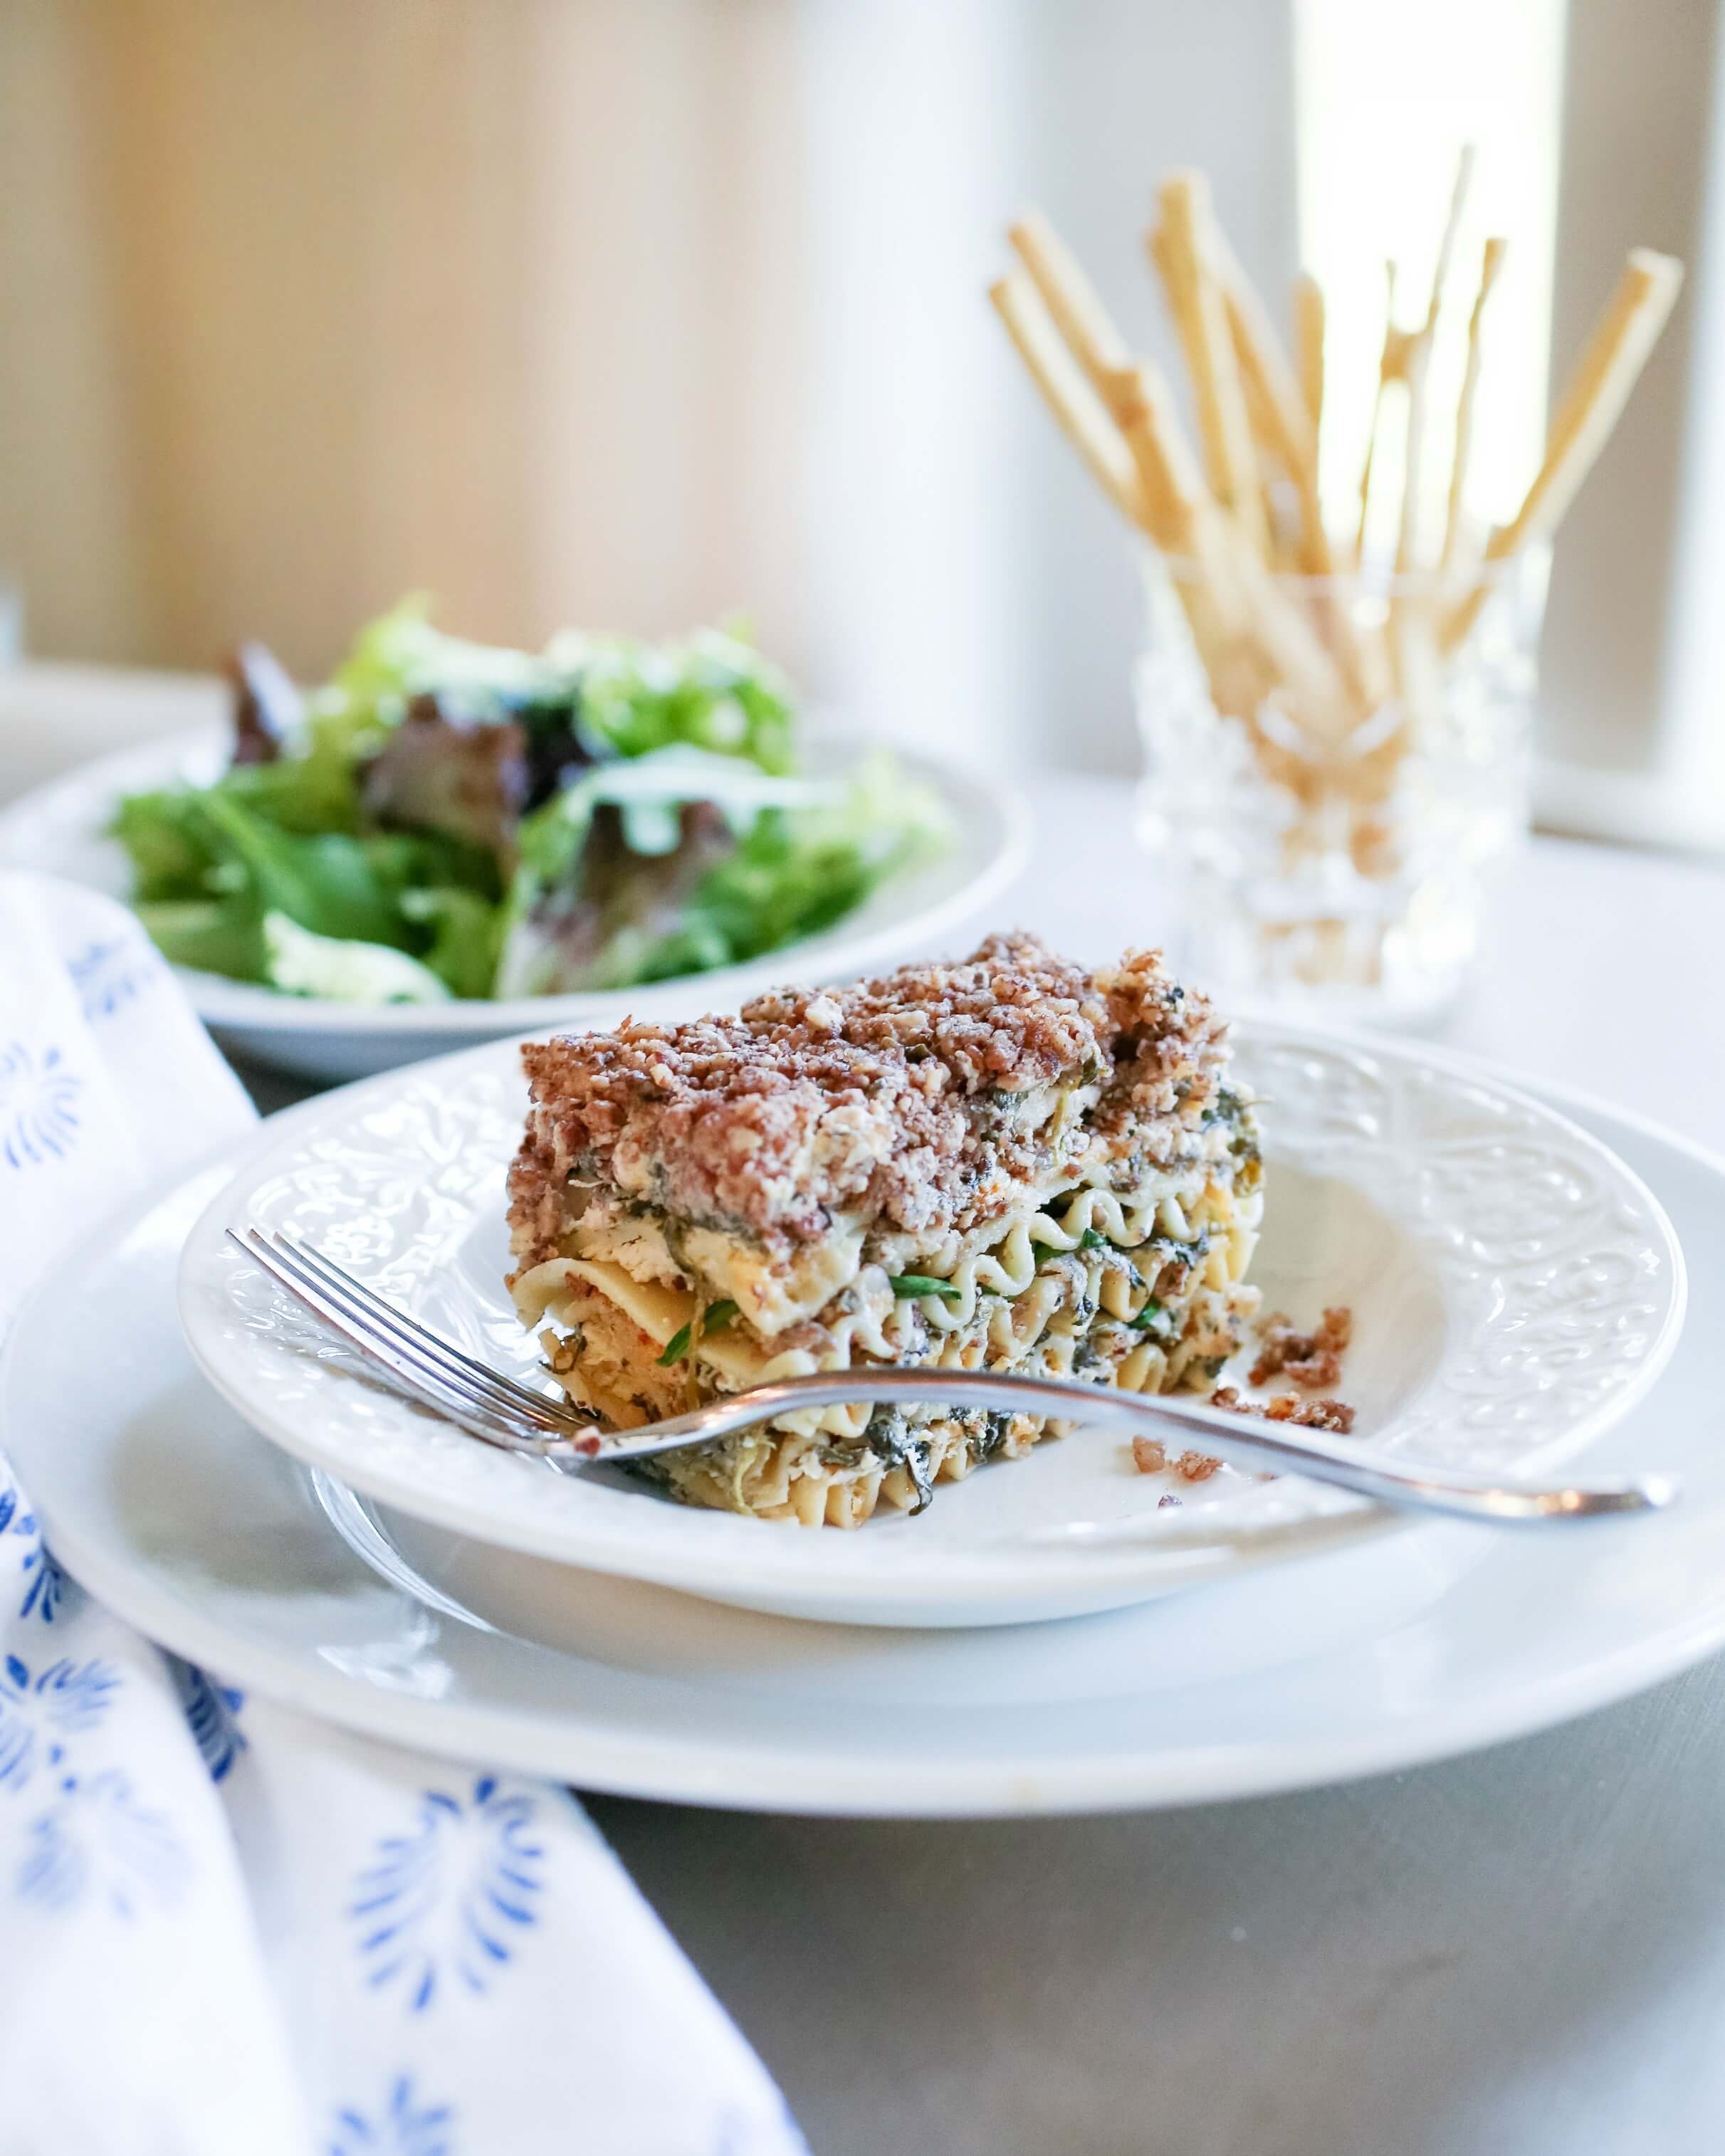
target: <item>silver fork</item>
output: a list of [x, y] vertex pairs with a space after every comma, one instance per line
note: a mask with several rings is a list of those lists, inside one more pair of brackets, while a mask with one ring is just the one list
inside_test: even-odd
[[1680, 1486], [1664, 1475], [1543, 1487], [1455, 1475], [1389, 1459], [1306, 1429], [1241, 1415], [1183, 1395], [1136, 1395], [1063, 1379], [985, 1371], [875, 1365], [784, 1378], [708, 1402], [688, 1413], [615, 1435], [574, 1409], [501, 1375], [408, 1317], [305, 1240], [254, 1225], [227, 1232], [238, 1246], [331, 1330], [386, 1371], [398, 1386], [484, 1441], [570, 1471], [603, 1461], [634, 1461], [721, 1437], [788, 1412], [857, 1401], [922, 1403], [1057, 1415], [1163, 1439], [1173, 1428], [1203, 1435], [1206, 1450], [1239, 1466], [1307, 1476], [1391, 1506], [1502, 1525], [1586, 1520], [1656, 1512], [1676, 1502]]

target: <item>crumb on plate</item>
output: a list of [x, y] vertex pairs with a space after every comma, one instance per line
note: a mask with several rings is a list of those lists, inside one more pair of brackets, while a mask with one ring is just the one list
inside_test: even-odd
[[1313, 1390], [1333, 1386], [1341, 1381], [1341, 1358], [1351, 1342], [1352, 1313], [1348, 1306], [1326, 1307], [1318, 1327], [1312, 1332], [1301, 1332], [1283, 1312], [1266, 1316], [1260, 1329], [1260, 1353], [1250, 1373], [1249, 1382], [1255, 1387], [1279, 1374], [1302, 1388]]
[[1134, 1437], [1132, 1448], [1135, 1467], [1139, 1472], [1147, 1474], [1161, 1472], [1171, 1466], [1184, 1481], [1194, 1483], [1208, 1480], [1219, 1471], [1223, 1463], [1219, 1458], [1190, 1449], [1183, 1451], [1170, 1463], [1166, 1445], [1159, 1440], [1143, 1437]]
[[1209, 1404], [1241, 1414], [1343, 1435], [1351, 1433], [1356, 1414], [1352, 1405], [1334, 1397], [1301, 1401], [1293, 1394], [1280, 1394], [1262, 1404], [1242, 1399], [1235, 1388], [1224, 1386], [1211, 1394]]

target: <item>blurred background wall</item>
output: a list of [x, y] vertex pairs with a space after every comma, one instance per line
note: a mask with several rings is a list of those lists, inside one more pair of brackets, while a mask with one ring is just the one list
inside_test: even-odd
[[533, 643], [564, 621], [656, 633], [740, 611], [819, 700], [880, 734], [982, 752], [1132, 768], [1128, 675], [1137, 630], [1134, 568], [1112, 519], [1034, 403], [982, 297], [1015, 209], [1040, 200], [1077, 244], [1134, 338], [1167, 350], [1140, 239], [1155, 181], [1174, 164], [1204, 165], [1245, 267], [1277, 295], [1302, 259], [1319, 263], [1344, 310], [1378, 306], [1385, 248], [1428, 259], [1459, 142], [1480, 141], [1481, 207], [1511, 230], [1494, 460], [1507, 501], [1536, 459], [1549, 367], [1561, 375], [1632, 240], [1686, 255], [1690, 294], [1561, 545], [1545, 655], [1548, 812], [1572, 825], [1705, 842], [1725, 834], [1725, 637], [1714, 628], [1725, 428], [1716, 418], [1719, 59], [1712, 0], [7, 0], [0, 38], [0, 564], [22, 584], [35, 653], [200, 667], [243, 633], [264, 635], [305, 674], [327, 667], [358, 622], [407, 588], [431, 589], [449, 627]]
[[495, 0], [25, 0], [0, 10], [0, 150], [9, 216], [0, 264], [0, 464], [5, 501], [0, 547], [25, 583], [33, 645], [48, 651], [198, 665], [249, 625], [306, 670], [326, 665], [364, 614], [420, 583], [475, 634], [536, 640], [572, 615], [663, 629], [745, 598], [774, 638], [795, 632], [799, 540], [785, 511], [800, 453], [800, 146], [794, 13], [788, 0], [710, 5], [516, 5]]

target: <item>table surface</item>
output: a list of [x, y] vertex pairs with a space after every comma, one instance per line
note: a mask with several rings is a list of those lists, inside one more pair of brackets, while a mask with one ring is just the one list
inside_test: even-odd
[[[592, 1810], [644, 1890], [778, 2076], [819, 2156], [1717, 2156], [1725, 2134], [1725, 1657], [1626, 1704], [1467, 1759], [1337, 1789], [1169, 1813], [984, 1825], [819, 1821], [591, 1799]], [[1541, 839], [1511, 872], [1495, 944], [1446, 1041], [1654, 1117], [1725, 1150], [1725, 872], [1705, 864]], [[1129, 789], [1116, 782], [1055, 776], [1036, 784], [1039, 865], [995, 911], [1091, 958], [1158, 935], [1158, 880], [1128, 841]], [[60, 765], [208, 711], [207, 690], [26, 668], [0, 685], [0, 799]], [[266, 1108], [299, 1096], [295, 1082], [245, 1072]], [[1064, 883], [1048, 862], [1086, 865]]]

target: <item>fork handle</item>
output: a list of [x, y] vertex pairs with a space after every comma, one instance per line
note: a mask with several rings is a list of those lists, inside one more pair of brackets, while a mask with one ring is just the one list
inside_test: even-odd
[[1402, 1464], [1302, 1428], [1241, 1414], [1178, 1394], [1138, 1395], [1058, 1378], [984, 1371], [872, 1366], [788, 1378], [707, 1403], [686, 1414], [655, 1424], [650, 1436], [608, 1443], [589, 1465], [644, 1459], [720, 1437], [786, 1413], [866, 1400], [960, 1406], [1058, 1415], [1137, 1434], [1165, 1435], [1171, 1424], [1203, 1434], [1208, 1448], [1232, 1464], [1309, 1476], [1379, 1502], [1477, 1522], [1527, 1524], [1634, 1515], [1664, 1509], [1678, 1498], [1679, 1485], [1662, 1476], [1543, 1487], [1454, 1474], [1412, 1463]]

